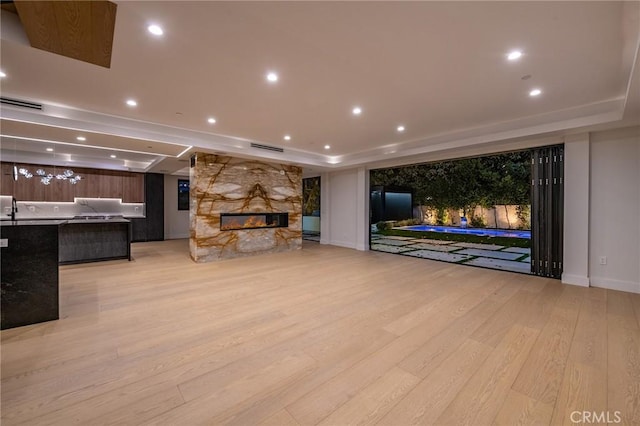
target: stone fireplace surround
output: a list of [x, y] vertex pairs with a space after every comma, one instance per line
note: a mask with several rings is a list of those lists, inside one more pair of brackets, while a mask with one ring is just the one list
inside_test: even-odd
[[[302, 242], [302, 171], [299, 167], [196, 152], [192, 157], [190, 172], [190, 255], [195, 262], [206, 262], [276, 252], [301, 249]], [[240, 217], [261, 216], [268, 226], [263, 226], [255, 217], [253, 226], [243, 227], [239, 221], [237, 229], [225, 229], [223, 221], [229, 215]], [[278, 222], [274, 226], [274, 220], [277, 216]]]

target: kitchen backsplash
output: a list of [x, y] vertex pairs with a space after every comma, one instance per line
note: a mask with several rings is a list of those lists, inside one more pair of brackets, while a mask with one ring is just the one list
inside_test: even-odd
[[[17, 201], [18, 211], [15, 218], [19, 220], [25, 219], [29, 220], [34, 219], [65, 219], [72, 218], [76, 216], [116, 216], [120, 215], [126, 218], [145, 218], [145, 203], [123, 203], [120, 198], [75, 198], [73, 202], [65, 202]], [[0, 196], [0, 208], [2, 212], [2, 220], [10, 219], [12, 196]]]

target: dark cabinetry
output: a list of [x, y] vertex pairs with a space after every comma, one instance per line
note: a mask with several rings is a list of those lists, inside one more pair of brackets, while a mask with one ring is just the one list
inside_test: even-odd
[[1, 225], [1, 237], [6, 246], [1, 248], [1, 328], [3, 329], [52, 320], [59, 319], [58, 272], [58, 223], [54, 221], [39, 221], [39, 224], [30, 224], [20, 225], [19, 221]]
[[148, 173], [144, 175], [144, 189], [146, 209], [146, 219], [132, 219], [132, 241], [136, 242], [147, 241], [160, 241], [164, 240], [164, 174]]

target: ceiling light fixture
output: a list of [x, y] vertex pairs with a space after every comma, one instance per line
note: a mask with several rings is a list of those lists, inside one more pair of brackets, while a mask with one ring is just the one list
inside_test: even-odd
[[352, 109], [353, 116], [354, 115], [359, 115], [363, 112], [362, 111], [361, 107], [357, 106]]
[[400, 132], [401, 133], [405, 131], [405, 126], [403, 125], [399, 125], [397, 128], [397, 132]]
[[148, 31], [152, 34], [156, 36], [162, 36], [164, 32], [162, 28], [159, 26], [155, 24], [153, 24], [148, 26]]
[[522, 56], [522, 52], [518, 50], [516, 50], [509, 52], [507, 55], [507, 59], [510, 61], [514, 61], [518, 59]]
[[82, 142], [85, 141], [86, 141], [86, 137], [82, 136], [80, 136], [76, 137], [77, 140]]
[[332, 147], [329, 145], [325, 145], [324, 148], [326, 150], [328, 150]]
[[534, 89], [529, 92], [529, 96], [534, 97], [539, 96], [542, 92], [541, 90], [536, 88], [537, 89]]
[[48, 152], [52, 152], [55, 150], [52, 148], [46, 148], [46, 151]]
[[214, 124], [216, 123], [216, 119], [212, 117], [209, 117], [207, 120], [208, 123], [210, 124]]
[[111, 157], [109, 158], [113, 158], [113, 159], [117, 158], [117, 156], [113, 154], [109, 156]]
[[0, 78], [4, 78], [6, 77], [6, 73], [4, 71], [0, 71]]
[[285, 135], [284, 138], [284, 140], [289, 141], [291, 140], [291, 136], [289, 135]]
[[138, 102], [133, 99], [128, 99], [126, 102], [127, 105], [131, 107], [136, 107]]
[[269, 72], [266, 77], [267, 81], [274, 83], [278, 81], [278, 74], [274, 72]]

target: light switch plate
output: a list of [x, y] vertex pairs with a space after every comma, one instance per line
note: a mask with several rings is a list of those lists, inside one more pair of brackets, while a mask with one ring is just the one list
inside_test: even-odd
[[0, 239], [0, 247], [8, 247], [8, 239]]

